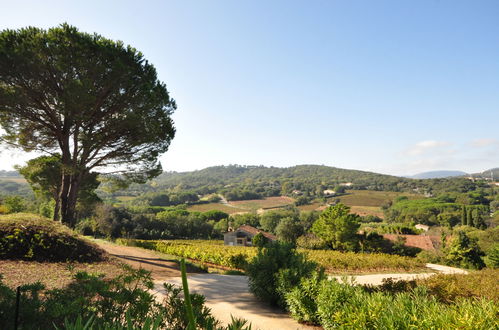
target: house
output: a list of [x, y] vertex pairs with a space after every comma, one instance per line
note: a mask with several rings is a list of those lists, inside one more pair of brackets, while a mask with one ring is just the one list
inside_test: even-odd
[[335, 195], [336, 192], [333, 190], [326, 189], [328, 190], [324, 190], [323, 193], [325, 196], [330, 196]]
[[354, 184], [352, 182], [349, 182], [345, 183], [340, 183], [340, 186], [350, 187]]
[[234, 230], [235, 231], [230, 231], [224, 234], [224, 245], [233, 246], [252, 246], [252, 238], [259, 233], [260, 233], [270, 241], [276, 241], [277, 237], [274, 235], [248, 225], [243, 225]]
[[425, 232], [429, 230], [430, 227], [428, 225], [418, 224], [414, 226], [416, 227], [414, 228], [419, 229], [425, 231]]

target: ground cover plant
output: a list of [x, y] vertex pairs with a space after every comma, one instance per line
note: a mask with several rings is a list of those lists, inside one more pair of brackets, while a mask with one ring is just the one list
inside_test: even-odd
[[104, 255], [103, 251], [93, 244], [88, 241], [78, 237], [75, 233], [59, 223], [40, 216], [24, 213], [15, 213], [17, 214], [0, 215], [0, 259], [17, 259], [43, 261], [64, 261], [69, 260], [85, 262], [86, 261], [99, 261], [104, 259]]
[[[241, 269], [257, 254], [257, 248], [251, 247], [224, 246], [222, 240], [178, 240], [164, 241], [142, 240], [127, 240], [119, 239], [115, 242], [122, 244], [133, 244], [137, 246], [158, 251], [167, 254], [174, 255], [203, 262], [229, 267]], [[316, 262], [321, 266], [325, 268], [328, 273], [340, 274], [351, 273], [401, 272], [414, 271], [425, 271], [424, 263], [418, 259], [407, 257], [377, 253], [365, 253], [343, 252], [331, 250], [316, 250], [298, 249], [299, 252], [305, 253], [310, 260]]]

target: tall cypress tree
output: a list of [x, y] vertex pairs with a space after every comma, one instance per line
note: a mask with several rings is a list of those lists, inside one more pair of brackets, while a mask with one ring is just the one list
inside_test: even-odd
[[467, 217], [466, 208], [463, 204], [462, 208], [461, 221], [461, 225], [467, 225]]

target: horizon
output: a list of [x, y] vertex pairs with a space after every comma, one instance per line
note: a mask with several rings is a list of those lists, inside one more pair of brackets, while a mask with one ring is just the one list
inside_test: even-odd
[[[499, 95], [496, 90], [499, 85], [499, 23], [496, 18], [499, 11], [499, 3], [492, 1], [479, 2], [431, 1], [404, 4], [397, 1], [318, 2], [310, 3], [276, 1], [271, 3], [259, 1], [249, 3], [182, 1], [154, 2], [142, 7], [132, 1], [123, 1], [118, 8], [114, 4], [95, 1], [71, 3], [60, 0], [41, 3], [33, 1], [5, 2], [0, 17], [0, 30], [33, 26], [46, 29], [66, 22], [85, 32], [93, 33], [134, 46], [157, 68], [159, 80], [164, 81], [179, 107], [173, 115], [177, 132], [169, 151], [161, 157], [164, 171], [185, 172], [223, 164], [261, 164], [267, 167], [290, 167], [299, 164], [316, 164], [400, 176], [414, 175], [422, 172], [448, 170], [476, 173], [499, 167]], [[2, 148], [0, 152], [0, 169], [8, 170], [35, 156], [21, 151], [10, 152]]]

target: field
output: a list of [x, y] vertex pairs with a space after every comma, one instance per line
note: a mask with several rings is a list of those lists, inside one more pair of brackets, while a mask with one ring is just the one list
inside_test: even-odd
[[263, 208], [263, 209], [272, 208], [282, 207], [288, 205], [294, 205], [294, 199], [289, 197], [283, 196], [278, 197], [268, 197], [264, 199], [252, 200], [235, 201], [231, 201], [230, 204], [243, 209], [252, 210], [257, 210]]
[[[117, 243], [137, 246], [158, 251], [163, 253], [187, 258], [193, 260], [234, 268], [239, 268], [246, 262], [250, 261], [257, 254], [257, 248], [233, 246], [224, 246], [222, 240], [171, 240], [167, 241], [141, 240], [125, 240], [119, 239]], [[348, 252], [342, 252], [330, 250], [311, 250], [299, 249], [299, 251], [307, 254], [310, 259], [318, 263], [325, 268], [328, 273], [335, 274], [354, 274], [373, 273], [396, 272], [417, 272], [425, 270], [423, 263], [413, 258], [382, 254], [368, 254]]]
[[[351, 212], [356, 213], [362, 216], [371, 215], [383, 218], [384, 216], [381, 206], [386, 203], [400, 196], [406, 196], [410, 199], [415, 199], [424, 198], [420, 195], [408, 193], [380, 191], [358, 190], [347, 190], [345, 195], [334, 197], [331, 200], [339, 199], [341, 203], [351, 207]], [[262, 211], [294, 204], [294, 199], [286, 196], [268, 197], [264, 199], [235, 201], [231, 201], [228, 205], [220, 203], [216, 203], [200, 204], [189, 206], [187, 210], [204, 212], [212, 210], [219, 210], [230, 214], [255, 211], [260, 210]], [[298, 206], [298, 209], [302, 211], [313, 211], [311, 210], [322, 211], [326, 206], [321, 202], [314, 202], [309, 204]]]
[[116, 196], [115, 199], [121, 202], [126, 202], [132, 200], [136, 198], [135, 196]]
[[0, 177], [0, 181], [8, 181], [18, 183], [20, 184], [27, 183], [25, 179], [22, 177]]
[[226, 213], [231, 214], [242, 212], [246, 212], [249, 210], [236, 207], [227, 206], [227, 205], [220, 203], [208, 203], [204, 204], [199, 204], [191, 205], [186, 209], [190, 211], [206, 212], [212, 210], [218, 210]]
[[396, 192], [380, 191], [358, 190], [347, 190], [347, 194], [339, 197], [340, 202], [348, 206], [360, 206], [381, 207], [385, 202], [391, 201], [400, 196], [406, 196], [410, 199], [418, 199], [423, 198], [423, 196], [415, 194]]

